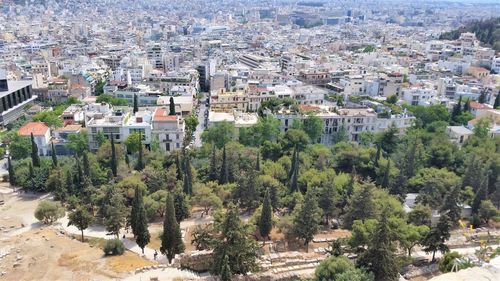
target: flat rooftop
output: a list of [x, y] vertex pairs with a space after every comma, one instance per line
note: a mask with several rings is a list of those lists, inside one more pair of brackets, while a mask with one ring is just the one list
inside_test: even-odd
[[21, 80], [17, 81], [8, 81], [8, 91], [0, 91], [0, 97], [2, 97], [12, 93], [18, 90], [26, 87], [32, 85], [32, 81], [30, 80]]

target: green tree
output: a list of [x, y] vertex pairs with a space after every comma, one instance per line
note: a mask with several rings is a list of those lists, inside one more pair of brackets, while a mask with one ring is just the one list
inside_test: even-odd
[[33, 133], [31, 133], [31, 158], [33, 167], [40, 167], [40, 158], [38, 152], [38, 147], [34, 139]]
[[190, 162], [190, 157], [189, 153], [185, 153], [184, 160], [183, 162], [184, 164], [183, 186], [183, 189], [184, 193], [188, 195], [192, 195], [193, 191], [193, 181], [192, 168]]
[[499, 109], [500, 107], [500, 94], [497, 94], [497, 95], [494, 102], [493, 107], [495, 109]]
[[297, 144], [294, 148], [293, 152], [292, 161], [292, 165], [289, 173], [290, 181], [290, 188], [291, 192], [299, 191], [298, 190], [298, 184], [299, 164], [299, 153], [298, 146]]
[[374, 195], [375, 185], [370, 182], [365, 182], [358, 188], [354, 192], [350, 201], [344, 220], [344, 226], [351, 229], [352, 223], [356, 220], [364, 220], [374, 218], [376, 209], [375, 210]]
[[135, 166], [135, 170], [140, 171], [142, 171], [145, 167], [144, 159], [143, 154], [144, 154], [142, 142], [142, 136], [140, 133], [139, 149], [138, 154], [138, 158]]
[[220, 275], [220, 280], [223, 281], [231, 281], [232, 279], [232, 275], [231, 270], [229, 264], [228, 256], [226, 255], [225, 255], [222, 261], [222, 263]]
[[[84, 153], [82, 152], [88, 151], [88, 136], [86, 131], [84, 130], [79, 133], [73, 134], [69, 134], [68, 137], [68, 142], [66, 145], [70, 150], [76, 153], [76, 155], [80, 156]], [[97, 140], [97, 135], [96, 138]]]
[[54, 147], [54, 143], [52, 141], [51, 146], [51, 153], [52, 167], [54, 167], [54, 168], [58, 166], [57, 155], [56, 156], [56, 151]]
[[481, 202], [487, 199], [488, 191], [489, 179], [489, 175], [490, 171], [485, 168], [484, 170], [483, 168], [481, 183], [478, 190], [477, 190], [471, 206], [472, 212], [473, 214], [477, 214], [479, 210]]
[[126, 214], [126, 208], [124, 203], [124, 199], [121, 193], [115, 192], [117, 193], [113, 193], [110, 199], [109, 204], [106, 209], [106, 212], [104, 220], [104, 224], [109, 234], [114, 234], [118, 240], [119, 234], [120, 229], [124, 226], [125, 222]]
[[136, 242], [141, 249], [144, 255], [144, 248], [150, 241], [150, 234], [148, 228], [148, 220], [146, 215], [146, 211], [144, 205], [142, 192], [139, 188], [135, 188], [135, 192], [132, 205], [131, 214], [131, 226]]
[[337, 210], [336, 205], [338, 202], [338, 194], [335, 188], [333, 183], [326, 183], [319, 189], [318, 200], [318, 204], [322, 211], [326, 224], [329, 224], [329, 219], [334, 216]]
[[89, 213], [87, 209], [82, 207], [83, 206], [78, 206], [77, 209], [70, 213], [68, 217], [69, 219], [68, 226], [74, 225], [76, 227], [81, 231], [81, 241], [84, 242], [84, 230], [88, 228], [92, 222], [93, 220], [93, 216]]
[[9, 148], [10, 156], [15, 160], [23, 159], [29, 156], [30, 154], [31, 143], [29, 138], [20, 136], [17, 134], [15, 134], [10, 143]]
[[170, 97], [169, 102], [169, 115], [176, 115], [175, 105], [174, 98], [172, 97]]
[[220, 172], [219, 180], [219, 184], [225, 184], [229, 182], [229, 166], [227, 162], [226, 146], [223, 146], [222, 161]]
[[134, 94], [133, 101], [133, 112], [134, 114], [139, 111], [138, 104], [138, 98], [137, 94]]
[[127, 152], [133, 154], [139, 152], [140, 149], [142, 145], [142, 135], [138, 132], [134, 132], [128, 136], [124, 142], [125, 145], [127, 149]]
[[298, 211], [293, 221], [293, 233], [300, 239], [304, 240], [304, 244], [308, 249], [308, 244], [312, 240], [319, 229], [319, 225], [321, 218], [321, 211], [318, 206], [316, 195], [314, 189], [309, 189], [306, 194], [304, 200], [303, 204]]
[[223, 261], [225, 256], [227, 256], [230, 269], [232, 274], [245, 274], [257, 270], [257, 265], [256, 260], [259, 255], [258, 252], [258, 247], [256, 243], [251, 237], [252, 229], [238, 217], [238, 210], [236, 206], [230, 204], [225, 215], [215, 224], [215, 231], [220, 234], [217, 239], [214, 239], [212, 273], [220, 276], [223, 270]]
[[234, 125], [226, 121], [222, 121], [212, 126], [203, 132], [201, 136], [203, 142], [207, 143], [214, 144], [220, 149], [224, 146], [230, 141], [235, 138], [235, 129]]
[[272, 229], [272, 225], [273, 217], [270, 195], [268, 190], [265, 191], [264, 199], [258, 225], [260, 234], [263, 239], [268, 238], [270, 233]]
[[118, 160], [117, 157], [113, 134], [111, 134], [111, 168], [113, 176], [116, 177], [117, 175]]
[[365, 253], [363, 253], [358, 261], [359, 265], [368, 268], [374, 275], [376, 280], [384, 281], [397, 280], [399, 273], [397, 258], [395, 253], [396, 249], [394, 242], [395, 235], [393, 230], [390, 227], [387, 209], [385, 209], [378, 224], [375, 234], [371, 238], [368, 249]]
[[480, 95], [478, 99], [478, 103], [484, 104], [485, 102], [486, 104], [486, 95], [485, 91], [481, 91]]
[[90, 178], [91, 176], [91, 169], [89, 160], [88, 155], [85, 151], [83, 154], [82, 161], [82, 171], [84, 176]]
[[493, 218], [498, 215], [498, 211], [497, 209], [490, 200], [483, 200], [480, 205], [479, 212], [479, 217], [484, 220], [486, 224], [488, 224], [490, 219]]
[[401, 228], [398, 229], [400, 246], [406, 249], [409, 257], [411, 254], [413, 247], [419, 244], [429, 231], [429, 226], [424, 225], [403, 224]]
[[334, 133], [332, 138], [332, 142], [335, 144], [342, 142], [346, 142], [349, 141], [349, 134], [346, 127], [345, 127], [343, 123], [338, 129], [337, 132]]
[[213, 190], [206, 185], [198, 185], [196, 189], [194, 191], [194, 195], [192, 199], [194, 203], [200, 206], [203, 210], [201, 216], [209, 214], [210, 210], [215, 209], [222, 207], [222, 202], [220, 198], [215, 194]]
[[446, 213], [450, 219], [452, 223], [452, 224], [456, 224], [461, 217], [461, 209], [459, 199], [459, 188], [460, 187], [456, 186], [449, 191], [445, 198], [442, 206], [441, 207], [441, 213]]
[[372, 281], [374, 277], [360, 269], [356, 269], [353, 263], [343, 256], [339, 256], [337, 257], [330, 257], [322, 261], [316, 269], [315, 272], [315, 281], [348, 281], [346, 280], [355, 281]]
[[45, 224], [50, 224], [54, 222], [63, 217], [64, 217], [65, 211], [64, 209], [59, 202], [43, 201], [41, 201], [38, 205], [35, 211], [34, 215], [37, 219]]
[[191, 206], [190, 206], [188, 201], [187, 196], [183, 191], [179, 190], [176, 189], [173, 193], [174, 202], [174, 206], [176, 215], [176, 219], [179, 224], [183, 220], [187, 218], [189, 218], [190, 214]]
[[309, 137], [312, 143], [317, 143], [320, 137], [322, 136], [324, 128], [324, 123], [322, 119], [314, 115], [309, 115], [304, 121], [304, 130]]
[[171, 263], [176, 254], [183, 253], [185, 248], [183, 243], [182, 238], [180, 227], [176, 219], [176, 217], [173, 198], [171, 194], [168, 194], [166, 200], [166, 207], [163, 225], [163, 232], [161, 238], [161, 246], [160, 251], [167, 256], [169, 263]]
[[422, 225], [431, 226], [431, 221], [432, 211], [430, 207], [425, 205], [419, 204], [418, 204], [414, 206], [414, 207], [408, 215], [408, 223], [413, 224], [418, 226]]
[[473, 129], [474, 136], [481, 139], [485, 139], [488, 137], [491, 126], [491, 120], [486, 118], [480, 118], [476, 123]]
[[421, 244], [424, 246], [424, 250], [428, 253], [432, 252], [432, 262], [436, 261], [435, 260], [435, 253], [440, 250], [443, 253], [450, 251], [448, 247], [445, 243], [447, 239], [448, 240], [450, 236], [451, 222], [449, 218], [446, 214], [442, 214], [437, 225], [431, 229], [423, 239]]
[[11, 186], [15, 186], [17, 180], [15, 170], [13, 164], [11, 160], [11, 158], [9, 155], [8, 160], [8, 166], [9, 182]]

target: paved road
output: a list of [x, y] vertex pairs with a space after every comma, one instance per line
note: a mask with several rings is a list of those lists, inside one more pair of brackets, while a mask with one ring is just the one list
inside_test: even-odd
[[204, 93], [200, 103], [199, 111], [197, 115], [198, 121], [199, 123], [196, 129], [195, 133], [194, 146], [197, 147], [201, 147], [202, 144], [201, 139], [201, 135], [204, 130], [205, 122], [205, 110], [207, 109], [205, 101], [206, 101], [206, 96]]

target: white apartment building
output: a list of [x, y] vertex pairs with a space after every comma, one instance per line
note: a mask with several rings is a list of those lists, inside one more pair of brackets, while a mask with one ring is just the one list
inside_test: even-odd
[[433, 89], [423, 88], [410, 88], [408, 89], [404, 89], [403, 92], [402, 99], [407, 103], [411, 105], [421, 105], [426, 106], [431, 105], [437, 96], [437, 91]]
[[492, 60], [492, 64], [491, 68], [495, 73], [500, 74], [500, 57], [494, 57]]

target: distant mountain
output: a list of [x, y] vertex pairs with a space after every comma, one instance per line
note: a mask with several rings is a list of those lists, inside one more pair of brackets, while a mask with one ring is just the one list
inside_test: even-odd
[[461, 33], [466, 32], [473, 32], [476, 36], [483, 44], [491, 47], [497, 51], [500, 51], [500, 17], [498, 18], [493, 18], [486, 20], [468, 22], [463, 26], [455, 30], [441, 34], [440, 39], [443, 40], [453, 40], [458, 39]]

